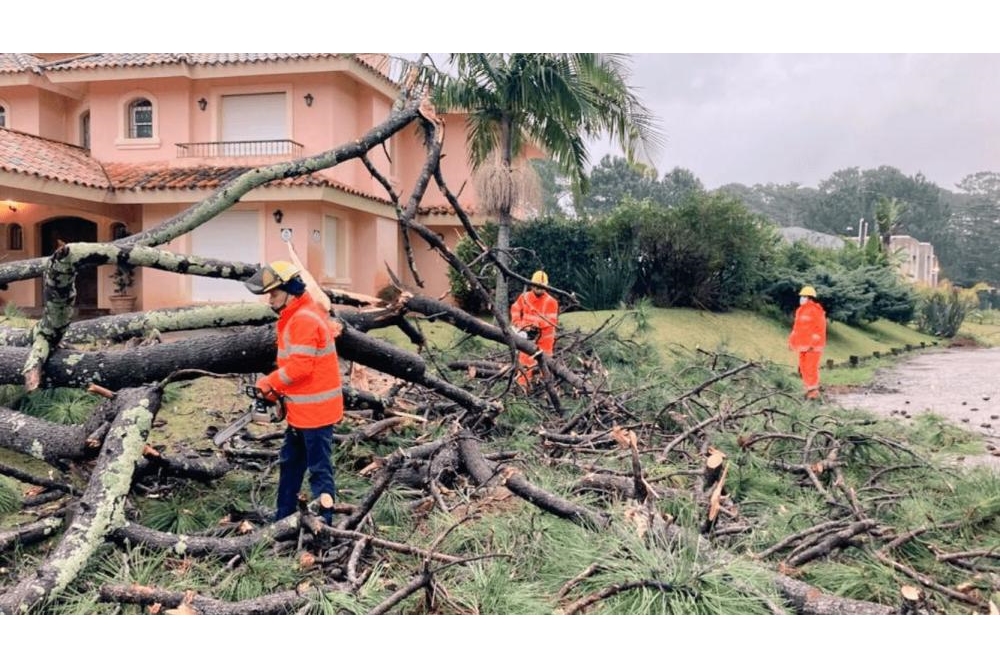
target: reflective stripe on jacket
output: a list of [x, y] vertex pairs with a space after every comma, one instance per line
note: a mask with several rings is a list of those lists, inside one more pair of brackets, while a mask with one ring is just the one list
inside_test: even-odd
[[816, 350], [822, 350], [826, 343], [826, 331], [827, 327], [825, 311], [819, 303], [810, 299], [796, 309], [794, 324], [789, 339], [789, 345], [793, 350], [801, 352], [811, 349]]
[[538, 327], [540, 333], [537, 345], [551, 354], [558, 322], [558, 300], [546, 292], [536, 296], [531, 290], [521, 293], [511, 307], [510, 315], [512, 327], [523, 328], [530, 326]]
[[294, 299], [281, 311], [277, 325], [277, 369], [267, 376], [267, 381], [285, 400], [287, 424], [299, 428], [311, 428], [338, 423], [343, 415], [343, 400], [339, 364], [329, 315], [306, 293]]

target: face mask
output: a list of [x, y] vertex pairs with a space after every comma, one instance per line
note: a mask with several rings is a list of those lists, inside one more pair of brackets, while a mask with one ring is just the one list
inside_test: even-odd
[[287, 304], [290, 296], [282, 290], [273, 290], [269, 295], [269, 305], [275, 313], [279, 313], [284, 309]]
[[800, 305], [803, 305], [808, 302], [808, 297], [802, 296], [799, 300]]

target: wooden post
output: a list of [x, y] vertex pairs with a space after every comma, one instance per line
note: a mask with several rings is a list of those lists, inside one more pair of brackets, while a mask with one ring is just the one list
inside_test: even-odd
[[834, 367], [834, 361], [831, 359], [827, 359], [826, 362], [826, 368], [832, 370]]

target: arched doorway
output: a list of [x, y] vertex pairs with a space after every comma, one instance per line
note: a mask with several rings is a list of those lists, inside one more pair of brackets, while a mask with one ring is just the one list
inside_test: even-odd
[[[53, 254], [60, 243], [83, 242], [97, 242], [97, 225], [85, 219], [76, 217], [61, 217], [48, 220], [40, 225], [41, 242], [40, 246], [42, 256], [49, 256]], [[87, 266], [78, 272], [76, 285], [77, 291], [76, 304], [77, 308], [96, 308], [98, 291], [97, 286], [97, 266]]]

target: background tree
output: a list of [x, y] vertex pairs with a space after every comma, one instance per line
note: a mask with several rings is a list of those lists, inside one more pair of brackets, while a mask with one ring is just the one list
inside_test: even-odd
[[694, 193], [705, 192], [704, 186], [694, 173], [687, 169], [677, 167], [658, 180], [656, 170], [646, 165], [631, 163], [622, 158], [606, 155], [590, 172], [588, 195], [582, 199], [581, 211], [583, 216], [591, 219], [608, 214], [627, 198], [637, 201], [650, 200], [668, 207], [678, 205]]
[[705, 192], [704, 186], [699, 178], [690, 170], [683, 168], [677, 167], [664, 175], [657, 189], [656, 200], [668, 206], [678, 206], [692, 195]]
[[537, 158], [529, 161], [538, 177], [539, 193], [538, 208], [536, 217], [549, 218], [566, 218], [573, 210], [573, 199], [572, 184], [553, 160]]
[[596, 256], [613, 256], [625, 244], [632, 244], [638, 268], [633, 298], [649, 297], [656, 306], [683, 306], [719, 310], [752, 306], [766, 283], [768, 264], [778, 242], [773, 228], [732, 198], [719, 194], [696, 193], [690, 196], [678, 207], [667, 207], [648, 199], [642, 202], [627, 200], [602, 222], [595, 234], [597, 246]]
[[968, 194], [961, 194], [955, 197], [954, 212], [949, 221], [949, 228], [955, 240], [955, 261], [949, 267], [948, 274], [956, 284], [968, 286], [980, 282], [1000, 284], [1000, 189], [994, 189], [985, 181], [967, 178], [961, 183], [968, 188]]
[[589, 185], [587, 193], [582, 199], [581, 214], [591, 218], [600, 217], [608, 214], [627, 198], [639, 201], [655, 198], [654, 193], [657, 187], [656, 172], [632, 163], [623, 158], [605, 155], [591, 171], [589, 177]]
[[[627, 57], [614, 54], [578, 53], [521, 53], [452, 54], [448, 61], [453, 73], [438, 79], [434, 91], [439, 110], [461, 109], [469, 114], [469, 154], [475, 169], [490, 171], [490, 177], [479, 181], [494, 184], [484, 209], [498, 220], [497, 251], [502, 266], [507, 267], [512, 213], [523, 198], [514, 175], [515, 161], [532, 145], [549, 155], [572, 180], [579, 192], [586, 192], [588, 159], [585, 139], [606, 136], [621, 147], [629, 161], [635, 159], [640, 150], [653, 151], [662, 141], [650, 111], [644, 107], [628, 83]], [[509, 303], [506, 277], [498, 275], [494, 308], [502, 313]]]
[[816, 207], [817, 189], [804, 187], [795, 182], [785, 184], [756, 184], [752, 186], [734, 183], [721, 186], [717, 191], [726, 193], [742, 202], [749, 210], [763, 216], [779, 227], [804, 227], [812, 229], [810, 220], [811, 212]]

